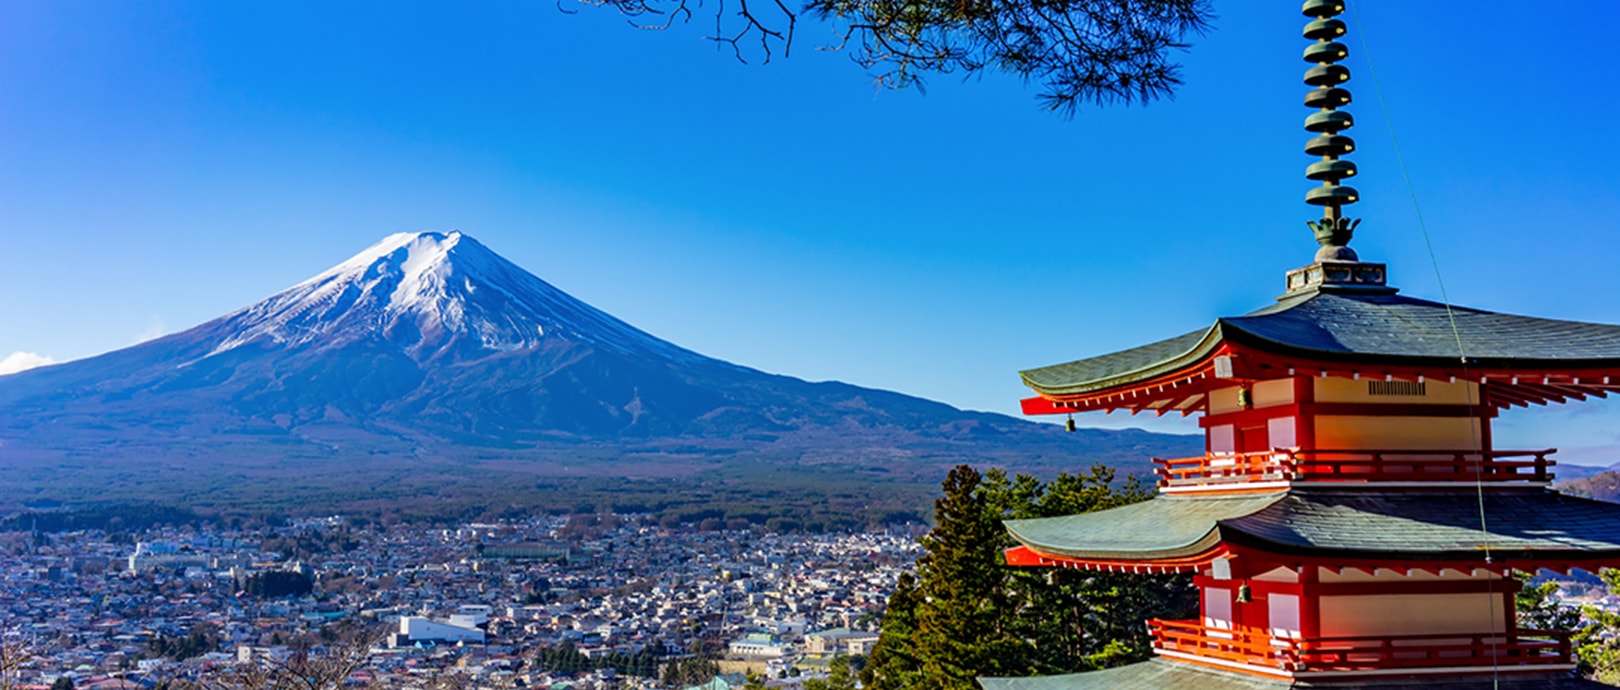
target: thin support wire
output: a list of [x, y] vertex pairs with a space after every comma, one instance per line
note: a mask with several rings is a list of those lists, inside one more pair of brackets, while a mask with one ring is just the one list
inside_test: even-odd
[[[1483, 475], [1486, 449], [1480, 447], [1478, 424], [1483, 423], [1474, 409], [1483, 402], [1475, 399], [1468, 357], [1445, 285], [1435, 249], [1424, 219], [1412, 179], [1404, 158], [1385, 97], [1368, 49], [1365, 26], [1359, 15], [1358, 2], [1347, 0], [1355, 24], [1363, 59], [1367, 65], [1403, 178], [1406, 185], [1444, 305], [1463, 373], [1463, 380], [1467, 389], [1472, 444], [1480, 451], [1476, 461], [1475, 484], [1484, 559], [1487, 567], [1486, 581], [1489, 604], [1490, 628], [1494, 632], [1498, 615], [1496, 609], [1496, 595], [1490, 569], [1492, 562], [1492, 547], [1483, 488]], [[1490, 637], [1492, 650], [1493, 688], [1499, 688], [1500, 678], [1498, 641], [1494, 634]]]

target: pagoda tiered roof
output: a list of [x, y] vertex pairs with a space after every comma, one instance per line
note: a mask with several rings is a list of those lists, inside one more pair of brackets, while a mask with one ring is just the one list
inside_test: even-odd
[[[1006, 529], [1023, 547], [1008, 553], [1008, 562], [1046, 561], [1053, 565], [1150, 571], [1194, 569], [1235, 549], [1248, 548], [1271, 554], [1323, 559], [1352, 564], [1359, 559], [1393, 564], [1482, 562], [1488, 549], [1496, 568], [1519, 566], [1527, 569], [1620, 563], [1620, 505], [1569, 496], [1542, 489], [1486, 492], [1325, 490], [1295, 488], [1287, 492], [1240, 496], [1195, 496], [1161, 495], [1151, 500], [1107, 510], [1059, 517], [1005, 521]], [[1482, 526], [1481, 511], [1489, 517]]]
[[1286, 272], [1287, 293], [1261, 309], [1141, 347], [1020, 372], [1036, 396], [1021, 401], [1025, 414], [1069, 414], [1092, 410], [1200, 414], [1206, 442], [1202, 457], [1155, 460], [1160, 493], [1151, 500], [1084, 514], [1003, 522], [1017, 546], [1004, 552], [1006, 564], [1135, 573], [1193, 573], [1199, 616], [1146, 622], [1157, 660], [1079, 674], [1028, 678], [980, 678], [984, 690], [1379, 688], [1383, 690], [1557, 690], [1603, 686], [1575, 677], [1575, 646], [1570, 631], [1529, 629], [1517, 617], [1515, 573], [1620, 567], [1620, 506], [1552, 492], [1552, 450], [1500, 450], [1494, 445], [1490, 423], [1504, 408], [1599, 397], [1620, 390], [1620, 326], [1505, 314], [1404, 296], [1388, 285], [1386, 265], [1362, 261], [1349, 244], [1360, 221], [1343, 214], [1360, 193], [1341, 183], [1356, 175], [1350, 127], [1347, 56], [1344, 0], [1304, 0], [1305, 74], [1309, 156], [1307, 203], [1322, 207], [1322, 218], [1307, 222], [1319, 246], [1311, 264]]
[[1189, 558], [1207, 552], [1221, 541], [1220, 526], [1224, 521], [1258, 513], [1281, 499], [1281, 492], [1257, 496], [1186, 497], [1162, 495], [1153, 499], [1099, 511], [1055, 517], [1004, 521], [1005, 527], [1015, 540], [1040, 554], [1104, 561], [1145, 561]]
[[[1162, 690], [1168, 688], [1195, 688], [1199, 690], [1294, 690], [1347, 688], [1343, 681], [1269, 678], [1225, 671], [1189, 664], [1155, 659], [1122, 667], [1079, 673], [1049, 676], [1006, 678], [979, 678], [978, 682], [986, 690]], [[1595, 690], [1611, 686], [1580, 678], [1567, 671], [1524, 675], [1512, 674], [1494, 679], [1489, 676], [1365, 679], [1356, 682], [1353, 688], [1375, 690]]]
[[[1195, 412], [1202, 408], [1201, 393], [1225, 378], [1250, 379], [1290, 376], [1297, 373], [1408, 380], [1464, 378], [1492, 383], [1496, 397], [1481, 402], [1494, 408], [1604, 395], [1620, 388], [1620, 326], [1512, 315], [1397, 295], [1391, 288], [1337, 288], [1325, 286], [1286, 294], [1277, 303], [1242, 316], [1221, 318], [1208, 328], [1123, 351], [1020, 372], [1025, 384], [1041, 396], [1024, 401], [1025, 412], [1032, 414], [1108, 409]], [[1468, 358], [1467, 367], [1459, 360], [1459, 341]]]

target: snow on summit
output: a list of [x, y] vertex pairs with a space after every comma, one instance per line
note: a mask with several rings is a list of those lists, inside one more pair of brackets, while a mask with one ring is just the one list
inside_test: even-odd
[[328, 270], [263, 301], [204, 326], [221, 337], [212, 355], [247, 345], [334, 347], [381, 337], [422, 360], [453, 348], [504, 351], [538, 347], [548, 338], [584, 342], [629, 354], [689, 361], [700, 356], [649, 335], [570, 296], [510, 262], [461, 232], [395, 233]]

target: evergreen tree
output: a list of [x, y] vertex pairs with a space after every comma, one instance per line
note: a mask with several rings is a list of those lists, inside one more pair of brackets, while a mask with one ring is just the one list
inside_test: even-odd
[[1008, 636], [1002, 626], [1007, 605], [999, 546], [1002, 542], [1002, 529], [987, 506], [986, 494], [979, 490], [982, 478], [976, 469], [963, 464], [951, 470], [943, 485], [945, 495], [935, 502], [936, 526], [921, 540], [926, 551], [917, 564], [920, 600], [916, 609], [917, 626], [915, 640], [923, 687], [945, 690], [976, 690], [975, 677], [982, 675], [1005, 675], [1002, 670], [1028, 655], [1024, 641]]
[[309, 575], [294, 571], [265, 571], [248, 576], [242, 590], [249, 596], [272, 598], [291, 596], [305, 596], [313, 591], [313, 580]]
[[662, 685], [667, 688], [678, 689], [704, 684], [714, 679], [719, 673], [719, 665], [715, 660], [699, 657], [671, 661], [665, 665], [662, 677]]
[[[1579, 670], [1582, 674], [1599, 682], [1612, 685], [1620, 684], [1620, 615], [1595, 606], [1584, 606], [1581, 613], [1589, 623], [1574, 636]], [[1612, 593], [1620, 593], [1620, 570], [1604, 569], [1597, 573]]]
[[861, 674], [862, 684], [873, 690], [905, 690], [919, 686], [920, 678], [917, 670], [920, 666], [916, 653], [914, 638], [918, 597], [916, 581], [912, 573], [902, 573], [889, 599], [880, 623], [879, 640], [872, 650], [869, 661]]
[[150, 655], [180, 661], [196, 657], [216, 650], [219, 645], [217, 631], [212, 625], [204, 623], [193, 627], [187, 635], [172, 637], [158, 636], [147, 643], [146, 650]]
[[1062, 474], [1046, 484], [1031, 476], [990, 469], [982, 475], [967, 466], [955, 468], [943, 485], [945, 495], [936, 502], [936, 527], [922, 540], [926, 553], [918, 562], [916, 582], [903, 577], [890, 599], [871, 659], [861, 678], [873, 690], [972, 689], [978, 676], [1022, 676], [1073, 672], [1147, 659], [1151, 646], [1142, 621], [1155, 617], [1186, 618], [1196, 611], [1196, 593], [1187, 577], [1141, 576], [1060, 569], [1006, 568], [1003, 551], [1015, 545], [1001, 524], [1001, 520], [1060, 516], [1111, 508], [1150, 498], [1152, 492], [1132, 479], [1115, 488], [1113, 471], [1099, 465], [1086, 474]]
[[851, 666], [851, 659], [847, 656], [838, 656], [830, 662], [829, 674], [827, 678], [819, 681], [819, 687], [812, 687], [812, 681], [806, 681], [804, 690], [856, 690], [856, 679]]
[[1533, 573], [1516, 573], [1514, 577], [1524, 585], [1515, 597], [1518, 627], [1525, 630], [1568, 631], [1576, 629], [1581, 622], [1581, 613], [1577, 609], [1560, 605], [1556, 597], [1560, 590], [1559, 583], [1550, 580], [1537, 585], [1533, 584]]
[[[1055, 674], [1107, 667], [1143, 660], [1150, 655], [1150, 641], [1143, 621], [1156, 617], [1189, 617], [1196, 609], [1196, 593], [1187, 577], [1146, 576], [1064, 569], [1007, 568], [1008, 588], [1014, 611], [1010, 614], [1018, 635], [1032, 641], [1035, 652], [1015, 675]], [[1098, 464], [1088, 474], [1062, 474], [1031, 492], [1020, 487], [1023, 474], [1008, 484], [1016, 499], [1003, 500], [1006, 518], [1054, 517], [1108, 509], [1152, 498], [1152, 492], [1133, 478], [1114, 488], [1114, 471]], [[998, 548], [1014, 546], [1009, 537]]]

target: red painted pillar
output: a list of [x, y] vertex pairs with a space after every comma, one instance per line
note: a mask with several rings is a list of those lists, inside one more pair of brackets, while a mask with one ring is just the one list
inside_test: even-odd
[[1295, 419], [1295, 431], [1296, 445], [1303, 449], [1316, 449], [1314, 410], [1314, 379], [1309, 375], [1298, 375], [1293, 378], [1294, 401], [1298, 413]]
[[1237, 602], [1239, 588], [1245, 584], [1249, 575], [1246, 559], [1241, 557], [1230, 559], [1230, 571], [1232, 588], [1231, 592], [1232, 602], [1232, 626], [1235, 631], [1246, 630], [1246, 610], [1251, 604]]
[[1509, 644], [1515, 644], [1518, 640], [1518, 631], [1516, 611], [1516, 597], [1514, 591], [1508, 590], [1501, 593], [1503, 600], [1504, 613], [1505, 617], [1504, 628], [1506, 638]]
[[1300, 631], [1302, 640], [1313, 640], [1321, 637], [1320, 621], [1319, 578], [1319, 567], [1313, 565], [1301, 566], [1299, 577], [1301, 585], [1300, 592]]

